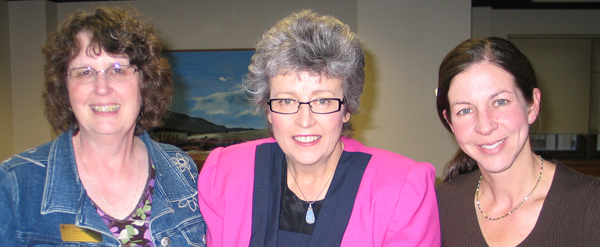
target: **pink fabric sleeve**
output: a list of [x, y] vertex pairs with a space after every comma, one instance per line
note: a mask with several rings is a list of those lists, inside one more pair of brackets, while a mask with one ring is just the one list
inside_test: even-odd
[[434, 185], [435, 185], [435, 172], [431, 165], [424, 163], [417, 163], [412, 166], [401, 189], [400, 193], [387, 233], [383, 242], [383, 246], [441, 246], [441, 237], [438, 208]]
[[223, 148], [215, 148], [209, 155], [203, 166], [199, 176], [198, 185], [198, 199], [200, 210], [207, 224], [207, 246], [223, 246], [223, 238], [222, 234], [216, 234], [224, 232], [223, 225], [223, 212], [224, 206], [218, 204], [217, 197], [215, 194], [217, 187], [215, 189], [217, 172], [217, 165], [220, 154]]

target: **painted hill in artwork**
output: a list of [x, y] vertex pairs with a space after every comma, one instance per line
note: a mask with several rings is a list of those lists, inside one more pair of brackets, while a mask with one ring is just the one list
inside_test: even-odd
[[189, 135], [204, 134], [215, 133], [228, 132], [227, 127], [222, 125], [218, 125], [208, 121], [202, 118], [191, 117], [186, 114], [179, 113], [170, 111], [162, 120], [163, 122], [163, 126], [155, 130], [178, 132], [185, 133]]

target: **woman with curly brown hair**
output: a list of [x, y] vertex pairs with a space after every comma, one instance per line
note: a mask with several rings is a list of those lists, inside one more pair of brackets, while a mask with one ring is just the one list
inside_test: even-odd
[[155, 29], [146, 18], [131, 8], [101, 7], [89, 12], [80, 10], [68, 17], [48, 39], [43, 49], [46, 61], [44, 101], [47, 118], [55, 130], [63, 132], [56, 140], [12, 157], [0, 165], [0, 217], [5, 221], [0, 226], [0, 237], [10, 246], [56, 245], [92, 242], [102, 245], [119, 246], [204, 246], [205, 225], [197, 204], [197, 169], [191, 158], [178, 148], [152, 141], [145, 130], [159, 125], [161, 116], [170, 104], [173, 87], [169, 65], [160, 55], [162, 48]]

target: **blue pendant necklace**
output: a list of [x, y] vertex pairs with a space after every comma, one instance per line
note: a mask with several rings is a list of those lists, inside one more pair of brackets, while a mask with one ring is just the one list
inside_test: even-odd
[[308, 207], [305, 219], [308, 224], [314, 224], [316, 221], [316, 219], [312, 206], [327, 187], [329, 183], [332, 179], [335, 173], [335, 171], [333, 172], [331, 176], [325, 184], [323, 188], [319, 193], [316, 198], [312, 201], [308, 201], [302, 191], [295, 177], [295, 176], [289, 168], [289, 166], [288, 165], [288, 170], [292, 176], [292, 177], [300, 192], [303, 197], [303, 200], [307, 202], [308, 203]]

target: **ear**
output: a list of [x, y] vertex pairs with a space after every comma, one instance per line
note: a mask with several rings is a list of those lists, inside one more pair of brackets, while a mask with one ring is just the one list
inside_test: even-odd
[[344, 123], [348, 122], [350, 120], [351, 116], [352, 115], [348, 112], [347, 111], [344, 115], [343, 120]]
[[528, 122], [528, 124], [533, 124], [536, 120], [539, 114], [540, 107], [541, 101], [541, 92], [538, 88], [534, 88], [533, 91], [533, 101], [529, 106], [527, 114]]
[[448, 124], [450, 127], [452, 131], [452, 133], [454, 133], [453, 128], [451, 121], [448, 120], [447, 111], [445, 110], [443, 110], [443, 115], [445, 120]]
[[268, 111], [267, 115], [267, 119], [270, 124], [272, 124], [272, 114], [274, 114], [270, 111]]

